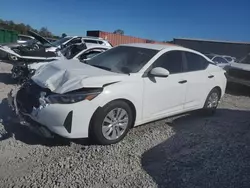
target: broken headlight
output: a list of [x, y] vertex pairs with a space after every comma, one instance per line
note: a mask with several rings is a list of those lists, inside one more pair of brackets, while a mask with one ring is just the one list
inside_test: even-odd
[[52, 104], [58, 103], [59, 104], [67, 104], [76, 103], [85, 100], [89, 100], [89, 101], [93, 99], [98, 96], [101, 92], [101, 90], [98, 90], [98, 91], [86, 93], [86, 92], [71, 93], [65, 94], [54, 94], [47, 96], [45, 100], [49, 103]]

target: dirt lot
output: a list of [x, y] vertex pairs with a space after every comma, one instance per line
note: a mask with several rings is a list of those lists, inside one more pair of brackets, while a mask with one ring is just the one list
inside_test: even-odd
[[217, 112], [213, 117], [201, 117], [196, 114], [189, 114], [179, 117], [167, 119], [141, 126], [130, 131], [128, 135], [121, 143], [110, 146], [97, 146], [89, 144], [87, 140], [46, 140], [34, 134], [24, 127], [11, 121], [12, 114], [8, 108], [6, 101], [7, 92], [14, 86], [9, 74], [11, 65], [0, 61], [0, 96], [1, 100], [0, 109], [0, 132], [7, 132], [0, 142], [0, 187], [96, 187], [168, 187], [179, 188], [188, 187], [192, 188], [199, 187], [217, 187], [221, 188], [250, 187], [250, 89], [238, 87], [238, 93], [233, 93], [232, 89], [228, 91], [221, 103]]

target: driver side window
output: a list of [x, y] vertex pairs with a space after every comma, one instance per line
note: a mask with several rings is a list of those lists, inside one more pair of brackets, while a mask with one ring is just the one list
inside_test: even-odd
[[159, 67], [161, 67], [166, 69], [171, 73], [169, 74], [181, 73], [183, 70], [182, 52], [180, 51], [171, 51], [163, 54], [155, 61], [152, 68]]

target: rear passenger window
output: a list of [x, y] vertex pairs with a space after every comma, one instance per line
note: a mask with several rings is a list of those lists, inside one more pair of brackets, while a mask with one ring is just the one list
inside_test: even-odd
[[185, 53], [187, 65], [187, 70], [190, 71], [196, 71], [203, 70], [207, 67], [208, 63], [208, 61], [206, 59], [199, 55], [194, 53], [186, 52]]
[[157, 59], [153, 65], [153, 67], [161, 67], [167, 69], [170, 73], [171, 74], [179, 73], [182, 72], [182, 52], [180, 51], [170, 51], [172, 52], [168, 52], [162, 55]]
[[83, 42], [81, 40], [81, 38], [75, 38], [73, 39], [64, 45], [65, 47], [68, 46], [79, 43]]
[[94, 40], [84, 39], [84, 42], [87, 43], [91, 43], [98, 44], [98, 41]]

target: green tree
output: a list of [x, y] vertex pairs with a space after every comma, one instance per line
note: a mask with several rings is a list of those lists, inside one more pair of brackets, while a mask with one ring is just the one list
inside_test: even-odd
[[[0, 19], [0, 28], [11, 30], [15, 30], [19, 33], [23, 34], [27, 34], [27, 31], [30, 30], [35, 31], [33, 32], [39, 33], [43, 36], [47, 37], [51, 37], [55, 36], [45, 27], [43, 27], [38, 31], [37, 29], [33, 28], [29, 25], [23, 24], [25, 23], [20, 23], [18, 24], [11, 20], [6, 20]], [[59, 38], [58, 35], [57, 38]]]
[[52, 37], [52, 34], [46, 27], [42, 27], [39, 32], [39, 34], [45, 37]]
[[115, 30], [113, 33], [116, 34], [124, 35], [124, 31], [120, 29]]
[[62, 38], [66, 37], [67, 36], [64, 32], [61, 37]]

